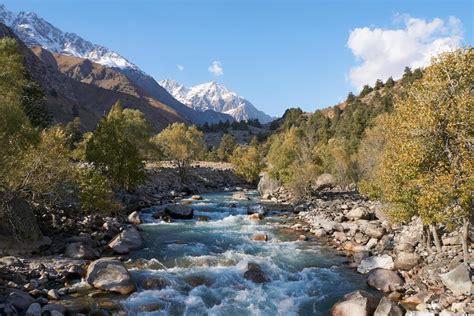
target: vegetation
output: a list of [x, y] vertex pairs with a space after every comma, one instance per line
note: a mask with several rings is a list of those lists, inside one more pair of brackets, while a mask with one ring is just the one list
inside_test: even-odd
[[[381, 154], [380, 161], [373, 174], [368, 177], [367, 193], [375, 195], [389, 203], [392, 216], [399, 221], [407, 220], [414, 215], [419, 215], [431, 232], [438, 251], [442, 249], [437, 235], [436, 224], [442, 224], [454, 227], [464, 226], [465, 236], [472, 205], [472, 193], [474, 189], [473, 167], [474, 101], [472, 90], [474, 83], [474, 53], [472, 47], [444, 54], [433, 60], [432, 65], [424, 70], [422, 78], [411, 85], [406, 91], [406, 97], [397, 101], [394, 112], [379, 124], [386, 133], [384, 149]], [[467, 245], [464, 241], [464, 248], [467, 252]], [[369, 188], [376, 188], [375, 192]]]
[[236, 146], [236, 144], [235, 140], [233, 136], [229, 134], [224, 134], [222, 138], [219, 146], [217, 150], [217, 158], [221, 161], [228, 162]]
[[230, 160], [234, 167], [235, 173], [243, 178], [248, 182], [255, 184], [258, 182], [260, 173], [264, 167], [263, 158], [261, 148], [255, 140], [252, 144], [243, 146], [237, 146], [233, 152]]
[[194, 126], [188, 126], [183, 123], [173, 123], [153, 138], [153, 142], [160, 146], [166, 158], [174, 162], [178, 170], [183, 182], [190, 164], [194, 160], [198, 160], [204, 157], [205, 151], [204, 134]]

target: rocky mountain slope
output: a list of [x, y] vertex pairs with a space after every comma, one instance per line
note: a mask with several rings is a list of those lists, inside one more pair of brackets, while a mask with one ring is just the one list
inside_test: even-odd
[[274, 119], [258, 109], [250, 102], [224, 86], [214, 81], [198, 85], [188, 88], [180, 84], [173, 80], [161, 80], [159, 83], [172, 95], [181, 102], [199, 111], [213, 110], [219, 112], [225, 113], [233, 117], [238, 121], [253, 119], [257, 119], [262, 123], [268, 123]]
[[148, 96], [153, 98], [157, 101], [170, 107], [176, 111], [183, 119], [196, 124], [213, 123], [217, 123], [220, 121], [233, 120], [230, 116], [223, 114], [210, 111], [202, 112], [194, 111], [175, 99], [152, 78], [138, 67], [116, 52], [100, 45], [94, 44], [73, 33], [64, 32], [32, 12], [23, 12], [15, 13], [7, 10], [4, 5], [0, 5], [0, 22], [11, 28], [16, 35], [30, 48], [39, 46], [54, 53], [59, 53], [63, 55], [77, 57], [90, 60], [103, 66], [111, 68], [123, 74], [136, 86]]
[[93, 129], [101, 118], [117, 100], [121, 100], [124, 106], [142, 111], [155, 129], [160, 130], [174, 122], [186, 122], [174, 109], [154, 99], [140, 98], [131, 94], [109, 90], [74, 80], [59, 71], [58, 64], [52, 53], [43, 49], [36, 49], [34, 53], [13, 33], [11, 29], [0, 23], [0, 38], [7, 37], [16, 39], [24, 56], [26, 68], [34, 80], [38, 82], [45, 93], [47, 109], [53, 115], [54, 123], [66, 123], [77, 117], [81, 118], [82, 129], [87, 130]]

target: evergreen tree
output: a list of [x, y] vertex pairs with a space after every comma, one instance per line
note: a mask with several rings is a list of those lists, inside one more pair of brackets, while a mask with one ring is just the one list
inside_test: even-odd
[[395, 82], [392, 77], [389, 77], [386, 82], [385, 85], [385, 87], [390, 88], [394, 87], [395, 83]]
[[222, 138], [219, 146], [217, 150], [217, 155], [220, 161], [222, 161], [227, 162], [232, 154], [236, 146], [236, 143], [234, 137], [230, 134], [224, 134]]

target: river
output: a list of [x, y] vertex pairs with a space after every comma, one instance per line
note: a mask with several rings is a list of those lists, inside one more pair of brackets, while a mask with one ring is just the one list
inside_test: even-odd
[[[131, 272], [138, 285], [138, 291], [121, 302], [129, 315], [319, 315], [327, 315], [332, 305], [345, 294], [358, 289], [368, 290], [363, 276], [344, 266], [346, 259], [309, 236], [309, 241], [297, 241], [299, 233], [287, 228], [293, 223], [293, 219], [277, 216], [282, 212], [271, 212], [261, 221], [249, 220], [247, 214], [247, 208], [259, 204], [259, 198], [256, 192], [250, 192], [251, 201], [233, 201], [231, 193], [218, 193], [202, 195], [203, 200], [193, 202], [194, 216], [209, 216], [209, 221], [180, 220], [169, 223], [153, 219], [150, 214], [144, 214], [145, 222], [141, 227], [146, 246], [133, 254]], [[270, 282], [258, 284], [244, 278], [248, 262], [259, 264]], [[165, 287], [160, 289], [143, 289], [140, 285], [142, 280], [157, 276], [165, 281]], [[268, 234], [268, 241], [253, 241], [251, 237], [257, 234]]]

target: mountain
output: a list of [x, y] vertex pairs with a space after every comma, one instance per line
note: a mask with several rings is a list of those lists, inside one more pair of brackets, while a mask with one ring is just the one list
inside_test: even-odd
[[78, 81], [61, 72], [57, 61], [53, 54], [47, 50], [41, 48], [29, 49], [10, 29], [0, 22], [0, 38], [7, 37], [13, 38], [17, 41], [25, 62], [26, 69], [31, 76], [41, 87], [45, 94], [47, 110], [53, 115], [54, 123], [68, 123], [76, 117], [80, 118], [83, 130], [93, 130], [98, 122], [117, 100], [121, 100], [124, 107], [141, 110], [145, 116], [155, 130], [159, 131], [174, 122], [187, 122], [172, 108], [154, 99], [139, 96], [110, 89], [105, 89], [95, 85]]
[[196, 110], [201, 111], [206, 111], [211, 110], [227, 114], [231, 116], [238, 121], [253, 119], [257, 119], [262, 123], [266, 123], [270, 122], [274, 119], [258, 109], [250, 102], [224, 86], [214, 81], [198, 85], [188, 88], [180, 84], [173, 80], [160, 80], [159, 83], [164, 88], [179, 101]]
[[184, 119], [195, 124], [216, 123], [220, 121], [233, 120], [230, 115], [212, 112], [197, 112], [176, 100], [150, 76], [143, 71], [136, 65], [132, 63], [119, 54], [103, 46], [91, 43], [74, 33], [64, 32], [43, 19], [36, 14], [31, 12], [24, 12], [14, 13], [7, 10], [5, 6], [0, 4], [0, 22], [11, 28], [21, 41], [31, 48], [39, 46], [52, 52], [68, 56], [78, 57], [91, 60], [96, 63], [116, 70], [123, 74], [138, 87], [149, 96], [154, 98], [158, 101], [171, 107]]

